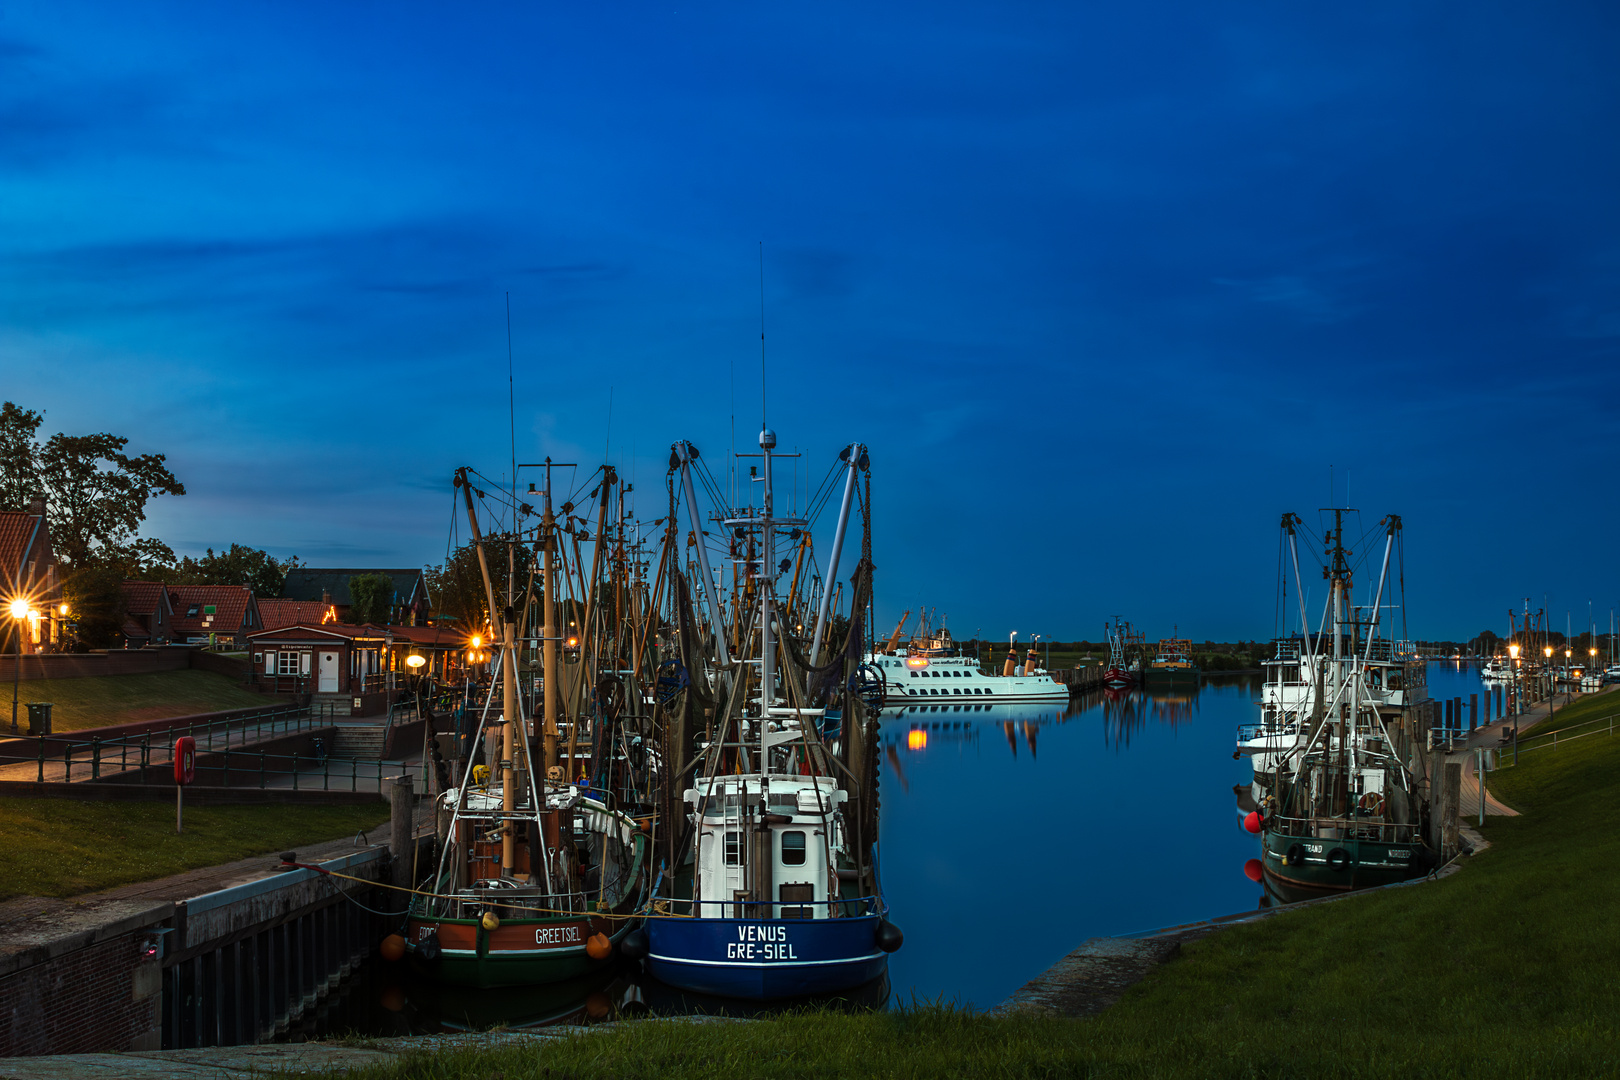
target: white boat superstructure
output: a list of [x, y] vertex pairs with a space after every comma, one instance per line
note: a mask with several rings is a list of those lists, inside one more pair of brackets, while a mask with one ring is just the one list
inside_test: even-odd
[[[983, 672], [977, 659], [946, 647], [926, 650], [869, 654], [866, 663], [882, 674], [885, 687], [885, 707], [968, 703], [1065, 702], [1069, 700], [1069, 689], [1047, 672], [1029, 665], [1010, 675], [990, 675]], [[948, 632], [941, 631], [948, 643]]]

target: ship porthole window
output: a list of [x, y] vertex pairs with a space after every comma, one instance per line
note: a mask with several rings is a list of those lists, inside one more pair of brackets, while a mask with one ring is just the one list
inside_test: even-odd
[[781, 836], [781, 860], [784, 865], [801, 865], [805, 863], [806, 857], [806, 834], [802, 831], [785, 831]]

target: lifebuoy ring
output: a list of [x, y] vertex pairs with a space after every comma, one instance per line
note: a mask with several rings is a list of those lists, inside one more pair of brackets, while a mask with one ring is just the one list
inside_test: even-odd
[[1378, 792], [1365, 792], [1358, 801], [1358, 808], [1363, 816], [1378, 816], [1382, 814], [1384, 807], [1384, 796]]
[[1332, 870], [1341, 872], [1349, 868], [1352, 858], [1349, 852], [1342, 848], [1335, 848], [1327, 854], [1327, 865]]
[[1293, 866], [1303, 864], [1305, 856], [1305, 850], [1302, 844], [1296, 843], [1289, 846], [1285, 853], [1283, 861], [1285, 865]]

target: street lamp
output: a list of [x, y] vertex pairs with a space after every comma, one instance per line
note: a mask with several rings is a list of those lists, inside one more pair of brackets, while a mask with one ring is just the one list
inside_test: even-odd
[[22, 598], [14, 598], [9, 605], [9, 612], [13, 620], [15, 657], [14, 664], [14, 692], [11, 722], [11, 731], [14, 735], [18, 733], [18, 712], [20, 677], [20, 659], [22, 648], [22, 620], [27, 617], [29, 610], [28, 602]]

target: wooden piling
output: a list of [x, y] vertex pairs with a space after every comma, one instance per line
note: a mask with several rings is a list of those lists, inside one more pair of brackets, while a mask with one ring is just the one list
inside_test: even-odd
[[391, 827], [389, 850], [393, 863], [393, 884], [401, 886], [410, 886], [411, 859], [414, 807], [413, 778], [407, 774], [395, 778], [390, 789]]

